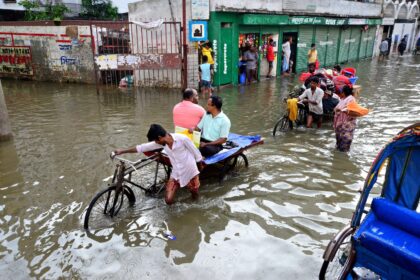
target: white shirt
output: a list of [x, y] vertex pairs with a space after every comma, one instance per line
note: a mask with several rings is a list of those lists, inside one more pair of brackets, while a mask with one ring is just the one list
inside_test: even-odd
[[385, 40], [380, 44], [380, 51], [384, 52], [388, 51], [388, 42], [389, 41]]
[[282, 50], [287, 58], [289, 58], [291, 54], [290, 42], [288, 41], [286, 41], [286, 42], [282, 44]]
[[187, 185], [192, 178], [199, 174], [196, 162], [200, 162], [202, 160], [202, 156], [198, 149], [194, 145], [190, 139], [186, 136], [181, 134], [172, 133], [170, 134], [174, 140], [171, 150], [168, 145], [163, 146], [158, 144], [154, 142], [151, 142], [139, 145], [136, 146], [137, 152], [140, 153], [154, 150], [163, 148], [165, 152], [168, 156], [170, 160], [172, 167], [171, 177], [179, 182], [180, 186], [183, 187]]
[[310, 88], [305, 90], [301, 96], [299, 96], [299, 100], [304, 100], [302, 99], [306, 98], [310, 101], [314, 101], [317, 102], [317, 105], [309, 103], [309, 111], [314, 113], [317, 114], [322, 115], [323, 113], [322, 99], [324, 95], [324, 94], [323, 90], [317, 87], [314, 93], [312, 93], [312, 89]]

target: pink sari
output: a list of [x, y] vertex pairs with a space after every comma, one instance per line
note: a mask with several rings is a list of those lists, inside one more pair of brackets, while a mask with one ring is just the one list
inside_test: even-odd
[[348, 104], [356, 99], [351, 95], [339, 101], [335, 108], [334, 123], [334, 128], [336, 135], [336, 148], [341, 151], [345, 152], [349, 151], [353, 138], [354, 131], [356, 126], [356, 120], [354, 117], [350, 117], [346, 112], [341, 111], [346, 108]]

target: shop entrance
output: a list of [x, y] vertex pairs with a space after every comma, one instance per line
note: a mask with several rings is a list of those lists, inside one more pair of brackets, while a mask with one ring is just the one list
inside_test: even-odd
[[[248, 47], [256, 47], [257, 50], [259, 50], [260, 44], [259, 39], [260, 41], [260, 34], [258, 33], [242, 33], [244, 34], [239, 34], [239, 55], [238, 80], [239, 84], [245, 84], [247, 79], [246, 68], [246, 61], [244, 61], [244, 56], [245, 52], [250, 48]], [[259, 67], [257, 62], [257, 73], [259, 73]]]
[[[290, 61], [293, 61], [293, 64], [291, 70], [290, 68], [290, 73], [295, 73], [296, 71], [297, 46], [298, 34], [297, 32], [283, 32], [283, 43], [284, 43], [291, 37], [292, 37], [291, 52]], [[283, 63], [283, 60], [282, 61]]]
[[268, 73], [269, 69], [269, 63], [267, 59], [268, 50], [269, 42], [272, 38], [273, 42], [273, 50], [275, 55], [274, 60], [272, 63], [273, 67], [271, 72], [270, 75], [273, 76], [277, 76], [277, 64], [278, 50], [278, 46], [279, 34], [263, 34], [261, 38], [261, 46], [260, 53], [261, 57], [260, 62], [260, 73], [261, 77], [266, 77]]

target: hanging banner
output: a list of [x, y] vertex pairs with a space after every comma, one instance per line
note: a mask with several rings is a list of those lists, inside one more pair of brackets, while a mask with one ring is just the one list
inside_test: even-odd
[[31, 48], [28, 46], [20, 46], [16, 47], [6, 46], [0, 46], [0, 74], [4, 74], [21, 76], [22, 75], [24, 76], [33, 75]]
[[210, 9], [209, 0], [191, 0], [191, 18], [194, 20], [208, 20], [209, 18], [209, 13]]

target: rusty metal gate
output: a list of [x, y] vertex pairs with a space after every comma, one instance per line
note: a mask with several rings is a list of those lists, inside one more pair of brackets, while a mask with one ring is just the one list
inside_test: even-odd
[[183, 77], [182, 30], [180, 22], [159, 22], [151, 28], [147, 24], [130, 22], [92, 22], [90, 27], [93, 38], [92, 43], [96, 73], [96, 79], [97, 89], [101, 86], [122, 87], [142, 86], [143, 87], [164, 87], [179, 88], [183, 87]]

